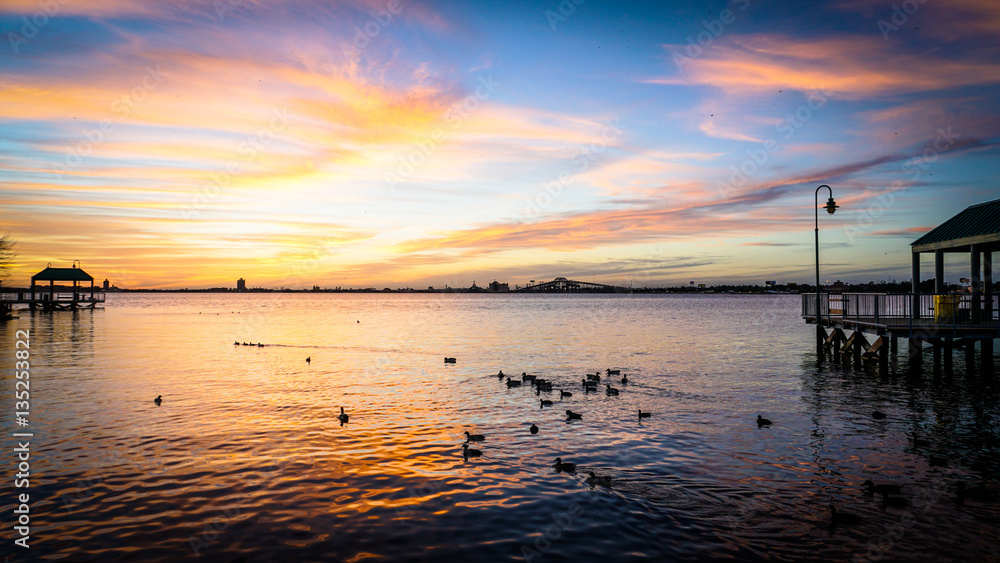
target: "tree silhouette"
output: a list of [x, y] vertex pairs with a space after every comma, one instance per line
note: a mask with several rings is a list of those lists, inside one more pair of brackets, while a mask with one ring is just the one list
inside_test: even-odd
[[13, 262], [13, 259], [17, 253], [13, 249], [16, 243], [10, 236], [9, 234], [0, 235], [0, 279], [2, 279], [9, 275], [9, 269]]

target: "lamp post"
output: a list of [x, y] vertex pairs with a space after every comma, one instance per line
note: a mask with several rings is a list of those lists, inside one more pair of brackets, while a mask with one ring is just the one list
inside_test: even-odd
[[814, 196], [815, 226], [815, 248], [816, 264], [815, 268], [816, 274], [816, 295], [815, 302], [816, 308], [815, 310], [816, 316], [818, 348], [821, 351], [823, 330], [820, 320], [820, 287], [819, 264], [818, 209], [818, 193], [822, 188], [826, 188], [829, 192], [830, 196], [825, 206], [828, 213], [832, 215], [838, 207], [833, 197], [831, 188], [827, 185], [820, 185], [816, 190]]

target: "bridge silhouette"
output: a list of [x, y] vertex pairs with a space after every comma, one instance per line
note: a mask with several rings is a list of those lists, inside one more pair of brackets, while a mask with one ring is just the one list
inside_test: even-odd
[[534, 284], [515, 290], [516, 292], [539, 293], [627, 293], [631, 289], [623, 287], [582, 281], [570, 280], [564, 277], [558, 277], [551, 281]]

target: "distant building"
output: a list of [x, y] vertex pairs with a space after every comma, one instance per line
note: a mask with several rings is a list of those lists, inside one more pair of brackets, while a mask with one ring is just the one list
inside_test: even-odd
[[495, 280], [488, 285], [488, 290], [492, 292], [509, 292], [509, 283], [500, 283]]
[[110, 286], [108, 278], [103, 281], [103, 289], [104, 291], [108, 291]]
[[245, 279], [241, 278], [237, 280], [237, 291], [246, 291], [246, 283]]

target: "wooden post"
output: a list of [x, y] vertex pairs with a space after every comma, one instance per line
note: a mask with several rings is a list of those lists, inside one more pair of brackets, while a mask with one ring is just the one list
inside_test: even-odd
[[911, 274], [912, 278], [911, 283], [912, 292], [911, 315], [912, 322], [918, 321], [920, 317], [920, 313], [919, 309], [920, 303], [919, 295], [920, 271], [920, 252], [913, 252], [911, 260]]
[[911, 363], [919, 361], [921, 356], [921, 340], [914, 338], [908, 338], [908, 353], [909, 359]]
[[970, 248], [970, 261], [972, 292], [972, 298], [970, 314], [970, 322], [977, 324], [981, 321], [980, 315], [981, 309], [980, 299], [982, 299], [981, 274], [981, 264], [980, 260], [981, 246], [973, 244]]
[[944, 282], [944, 251], [939, 249], [934, 251], [934, 257], [935, 261], [934, 265], [935, 270], [934, 294], [942, 294], [946, 293]]
[[[992, 266], [992, 250], [983, 251], [983, 278], [985, 299], [984, 316], [987, 324], [992, 324], [993, 314], [993, 294], [992, 287], [993, 283]], [[990, 342], [992, 346], [992, 338]]]

